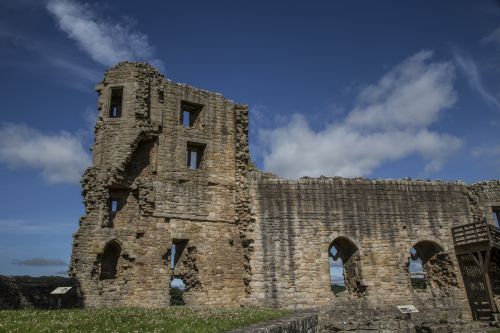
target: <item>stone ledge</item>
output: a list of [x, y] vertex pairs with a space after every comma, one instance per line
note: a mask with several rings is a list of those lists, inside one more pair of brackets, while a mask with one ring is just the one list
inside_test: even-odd
[[318, 327], [318, 317], [317, 313], [308, 311], [310, 312], [299, 312], [283, 318], [267, 321], [231, 331], [228, 333], [315, 333], [319, 332]]

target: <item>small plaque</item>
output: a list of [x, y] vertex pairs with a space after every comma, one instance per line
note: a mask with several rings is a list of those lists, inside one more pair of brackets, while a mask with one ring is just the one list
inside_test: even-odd
[[67, 293], [72, 287], [58, 287], [52, 291], [51, 294], [59, 295]]
[[408, 313], [417, 313], [419, 312], [415, 306], [413, 305], [398, 305], [397, 307], [401, 313], [407, 314]]

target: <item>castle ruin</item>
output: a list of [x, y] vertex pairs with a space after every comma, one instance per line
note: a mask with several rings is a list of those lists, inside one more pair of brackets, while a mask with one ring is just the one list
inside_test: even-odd
[[[368, 306], [413, 304], [419, 308], [450, 308], [478, 319], [497, 311], [496, 296], [500, 294], [499, 232], [495, 226], [500, 210], [500, 184], [498, 180], [468, 185], [461, 182], [349, 179], [337, 177], [303, 178], [296, 180], [281, 179], [271, 174], [258, 171], [251, 162], [248, 145], [248, 107], [226, 99], [221, 95], [170, 81], [148, 64], [124, 62], [107, 71], [102, 82], [97, 85], [99, 117], [96, 124], [92, 166], [87, 169], [82, 179], [85, 212], [74, 238], [70, 275], [79, 282], [84, 304], [93, 307], [133, 306], [164, 307], [170, 304], [169, 288], [172, 278], [181, 278], [187, 287], [183, 298], [188, 305], [253, 306], [303, 308], [364, 303]], [[341, 297], [331, 291], [329, 259], [341, 259], [346, 289]], [[427, 287], [421, 290], [412, 289], [409, 261], [418, 257], [425, 271]]]

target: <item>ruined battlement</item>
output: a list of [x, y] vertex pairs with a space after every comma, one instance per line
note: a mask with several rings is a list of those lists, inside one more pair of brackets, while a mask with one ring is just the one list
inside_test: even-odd
[[[255, 170], [250, 160], [248, 145], [248, 107], [226, 99], [221, 95], [170, 81], [148, 64], [124, 62], [107, 71], [102, 82], [97, 85], [99, 117], [96, 124], [92, 166], [86, 171], [82, 179], [85, 214], [74, 237], [70, 275], [80, 281], [85, 306], [135, 306], [160, 307], [169, 305], [169, 288], [172, 278], [181, 278], [186, 285], [185, 302], [191, 305], [241, 305], [297, 308], [342, 305], [352, 302], [383, 305], [410, 304], [449, 308], [451, 303], [464, 316], [470, 316], [470, 300], [453, 245], [452, 227], [473, 223], [495, 223], [494, 213], [500, 210], [500, 182], [496, 180], [469, 185], [459, 182], [408, 180], [379, 180], [326, 177], [289, 180]], [[336, 260], [343, 268], [346, 291], [339, 296], [331, 292], [329, 260]], [[412, 257], [420, 259], [425, 271], [427, 289], [413, 290], [409, 262]]]

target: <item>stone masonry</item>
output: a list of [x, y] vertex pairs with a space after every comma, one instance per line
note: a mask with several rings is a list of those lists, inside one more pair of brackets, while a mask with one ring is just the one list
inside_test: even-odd
[[[295, 308], [330, 307], [348, 307], [350, 303], [372, 306], [411, 304], [424, 308], [453, 308], [466, 317], [471, 316], [462, 277], [455, 254], [451, 231], [453, 226], [483, 221], [493, 224], [492, 210], [500, 206], [500, 184], [498, 180], [469, 185], [459, 182], [351, 179], [322, 177], [287, 180], [256, 170], [250, 159], [248, 145], [248, 107], [226, 99], [221, 95], [170, 81], [148, 64], [124, 62], [107, 71], [102, 82], [97, 85], [99, 117], [96, 124], [92, 166], [83, 175], [82, 182], [85, 211], [74, 239], [70, 274], [79, 282], [85, 306], [100, 307], [127, 306], [161, 307], [170, 305], [169, 286], [174, 277], [182, 279], [187, 287], [184, 298], [187, 305], [260, 306]], [[330, 291], [329, 254], [332, 245], [343, 262], [346, 292], [336, 295]], [[412, 289], [408, 265], [412, 247], [416, 250], [425, 270], [429, 287], [419, 291]]]

